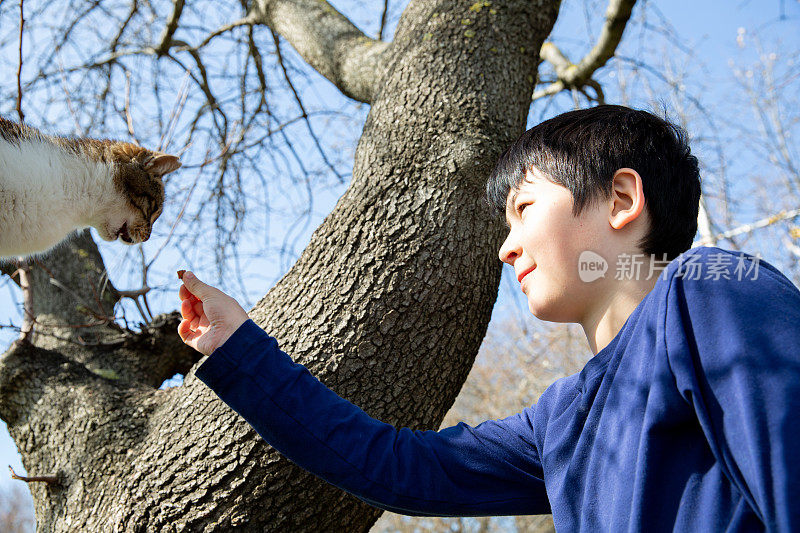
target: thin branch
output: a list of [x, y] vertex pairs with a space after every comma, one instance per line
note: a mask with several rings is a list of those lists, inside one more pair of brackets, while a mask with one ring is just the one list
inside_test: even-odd
[[17, 75], [17, 100], [16, 107], [20, 123], [24, 123], [24, 114], [22, 110], [22, 98], [21, 75], [23, 63], [23, 54], [22, 50], [23, 42], [24, 18], [24, 0], [20, 0], [19, 11], [20, 15], [19, 34], [19, 55]]
[[11, 472], [11, 478], [24, 481], [27, 483], [34, 482], [45, 482], [49, 484], [57, 484], [59, 481], [56, 475], [37, 476], [27, 477], [18, 475], [14, 472], [13, 468], [9, 464], [9, 469]]
[[299, 107], [310, 134], [323, 160], [328, 167], [337, 177], [340, 183], [344, 183], [344, 179], [334, 166], [328, 159], [317, 136], [311, 126], [306, 110], [298, 93], [290, 79], [280, 48], [280, 42], [277, 34], [271, 30], [275, 45], [276, 53], [277, 57], [286, 81], [290, 88]]
[[[187, 206], [197, 186], [203, 170], [203, 164], [197, 173], [194, 181], [190, 188], [178, 214], [175, 219], [167, 235], [156, 252], [147, 264], [148, 269], [153, 264], [160, 254], [170, 241], [176, 228], [183, 218]], [[206, 154], [206, 161], [209, 161], [210, 149]]]
[[[252, 14], [250, 14], [245, 17], [238, 20], [222, 26], [207, 36], [201, 43], [194, 47], [195, 50], [199, 50], [209, 44], [212, 39], [222, 34], [242, 26], [253, 26], [256, 22], [256, 17]], [[183, 50], [179, 48], [179, 52]]]
[[714, 237], [710, 218], [706, 206], [705, 195], [701, 195], [699, 204], [698, 227], [702, 242], [706, 245], [716, 245], [717, 241]]
[[163, 40], [157, 47], [149, 46], [138, 48], [132, 48], [120, 50], [115, 50], [118, 44], [115, 40], [114, 46], [110, 48], [111, 52], [108, 56], [91, 63], [81, 65], [70, 70], [75, 71], [87, 69], [95, 69], [106, 65], [114, 64], [119, 58], [136, 55], [156, 55], [160, 57], [167, 55], [172, 50], [179, 52], [188, 52], [193, 53], [198, 51], [208, 45], [215, 37], [239, 27], [246, 26], [253, 26], [256, 22], [256, 18], [253, 14], [220, 27], [206, 36], [200, 44], [193, 46], [184, 41], [175, 39], [171, 39], [164, 50], [164, 45]]
[[588, 79], [597, 70], [603, 66], [613, 55], [622, 38], [624, 30], [630, 17], [636, 0], [611, 0], [606, 13], [606, 20], [597, 43], [578, 65], [574, 75], [576, 81]]
[[129, 71], [125, 71], [126, 82], [125, 89], [124, 110], [126, 122], [129, 134], [132, 138], [136, 140], [136, 136], [130, 106], [131, 75]]
[[138, 10], [138, 0], [133, 0], [128, 16], [122, 24], [117, 34], [110, 44], [109, 48], [113, 54], [116, 50], [116, 49], [128, 25]]
[[324, 0], [257, 0], [252, 3], [251, 12], [257, 23], [266, 25], [289, 42], [309, 65], [339, 88], [342, 93], [358, 102], [371, 103], [376, 83], [380, 78], [389, 44], [366, 36], [346, 17]]
[[702, 239], [693, 244], [692, 247], [703, 246], [724, 239], [751, 232], [757, 229], [769, 226], [783, 220], [791, 219], [800, 215], [800, 208], [788, 211], [782, 211], [776, 214], [749, 224], [746, 224], [725, 232], [716, 235], [709, 241]]
[[24, 257], [20, 257], [19, 260], [20, 263], [18, 271], [19, 275], [19, 283], [23, 296], [23, 323], [21, 327], [19, 340], [25, 342], [29, 342], [33, 332], [35, 319], [33, 303], [33, 290], [30, 283], [31, 277], [30, 265]]
[[167, 22], [166, 26], [160, 40], [160, 44], [155, 49], [157, 56], [160, 57], [166, 54], [169, 50], [171, 46], [173, 36], [178, 27], [179, 20], [184, 6], [184, 0], [174, 0], [173, 12]]
[[378, 35], [378, 40], [383, 40], [383, 33], [385, 29], [387, 19], [389, 0], [384, 0], [384, 6], [382, 12], [380, 25]]
[[552, 42], [545, 42], [540, 49], [540, 58], [552, 64], [558, 77], [558, 79], [545, 89], [535, 91], [531, 100], [536, 100], [543, 97], [553, 95], [565, 89], [576, 89], [581, 90], [586, 84], [595, 89], [597, 103], [602, 103], [603, 99], [602, 90], [598, 91], [599, 83], [591, 79], [595, 72], [602, 67], [613, 56], [621, 40], [636, 0], [610, 0], [606, 13], [606, 20], [597, 42], [587, 55], [577, 65], [572, 63]]

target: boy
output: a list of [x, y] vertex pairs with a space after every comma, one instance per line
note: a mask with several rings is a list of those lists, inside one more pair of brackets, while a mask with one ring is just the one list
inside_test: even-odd
[[[275, 448], [301, 466], [378, 507], [411, 515], [466, 516], [552, 513], [557, 531], [703, 531], [800, 530], [800, 461], [793, 447], [800, 439], [800, 291], [775, 268], [748, 255], [708, 247], [688, 251], [695, 233], [700, 189], [697, 163], [678, 128], [648, 113], [613, 105], [562, 114], [527, 131], [501, 158], [486, 188], [490, 204], [505, 214], [510, 231], [500, 250], [500, 259], [513, 266], [532, 313], [543, 320], [581, 323], [595, 357], [577, 374], [555, 381], [535, 405], [516, 415], [471, 427], [463, 424], [438, 431], [399, 430], [372, 418], [328, 389], [278, 349], [276, 341], [256, 326], [234, 300], [187, 273], [180, 291], [183, 319], [178, 331], [184, 341], [209, 357], [195, 373]], [[607, 263], [638, 267], [612, 275]]]

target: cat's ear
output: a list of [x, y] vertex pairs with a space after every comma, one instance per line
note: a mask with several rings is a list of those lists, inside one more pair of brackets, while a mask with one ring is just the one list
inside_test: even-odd
[[178, 157], [161, 153], [154, 153], [144, 164], [144, 168], [148, 173], [159, 176], [162, 176], [178, 169], [182, 165]]

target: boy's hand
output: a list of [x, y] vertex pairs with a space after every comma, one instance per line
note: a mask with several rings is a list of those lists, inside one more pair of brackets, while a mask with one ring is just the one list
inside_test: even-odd
[[178, 328], [178, 332], [182, 340], [190, 346], [205, 355], [209, 355], [226, 341], [249, 317], [243, 308], [232, 298], [221, 291], [200, 281], [190, 272], [186, 272], [183, 276], [184, 285], [180, 287], [179, 294], [181, 301], [181, 308], [182, 320]]

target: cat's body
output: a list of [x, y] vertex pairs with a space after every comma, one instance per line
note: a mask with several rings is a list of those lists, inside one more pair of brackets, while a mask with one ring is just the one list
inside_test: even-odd
[[34, 129], [0, 118], [0, 260], [16, 256], [27, 256], [47, 251], [77, 229], [94, 226], [103, 240], [120, 239], [129, 244], [148, 240], [153, 222], [161, 214], [164, 198], [163, 175], [178, 168], [181, 164], [176, 157], [148, 150], [129, 143], [114, 141], [47, 136]]

